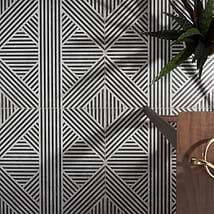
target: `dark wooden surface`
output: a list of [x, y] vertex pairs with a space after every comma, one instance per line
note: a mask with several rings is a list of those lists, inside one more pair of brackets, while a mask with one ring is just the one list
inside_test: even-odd
[[[195, 113], [183, 113], [179, 114], [177, 124], [177, 191], [177, 214], [214, 214], [214, 179], [211, 179], [206, 173], [204, 168], [194, 167], [190, 164], [190, 160], [192, 156], [201, 157], [202, 152], [206, 144], [205, 143], [207, 139], [214, 137], [214, 112], [204, 113], [199, 112]], [[209, 154], [209, 160], [214, 161], [214, 151], [213, 146]]]

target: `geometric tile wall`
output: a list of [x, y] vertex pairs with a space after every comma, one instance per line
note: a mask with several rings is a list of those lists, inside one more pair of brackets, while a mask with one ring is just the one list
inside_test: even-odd
[[172, 11], [167, 0], [6, 0], [0, 0], [0, 214], [163, 214], [176, 214], [175, 150], [143, 114], [142, 107], [146, 104], [160, 114], [175, 114], [181, 111], [214, 110], [213, 62], [211, 57], [206, 64], [202, 80], [198, 80], [195, 67], [187, 62], [157, 83], [152, 85], [150, 83], [169, 59], [181, 49], [181, 45], [172, 45], [168, 42], [144, 36], [140, 32], [159, 30], [165, 28], [177, 28], [176, 24], [162, 15], [162, 11]]

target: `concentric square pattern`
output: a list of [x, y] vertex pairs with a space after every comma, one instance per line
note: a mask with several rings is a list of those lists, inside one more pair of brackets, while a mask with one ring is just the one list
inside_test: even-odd
[[26, 0], [0, 0], [0, 214], [160, 214], [175, 213], [175, 151], [152, 125], [144, 115], [141, 107], [148, 105], [161, 114], [173, 114], [185, 110], [213, 110], [213, 65], [210, 58], [205, 67], [202, 81], [197, 79], [195, 68], [186, 63], [157, 84], [149, 85], [154, 77], [170, 57], [183, 47], [176, 45], [170, 46], [170, 42], [158, 41], [141, 34], [146, 31], [158, 30], [162, 23], [172, 28], [177, 28], [176, 24], [161, 17], [162, 12], [171, 10], [167, 1], [147, 0]]

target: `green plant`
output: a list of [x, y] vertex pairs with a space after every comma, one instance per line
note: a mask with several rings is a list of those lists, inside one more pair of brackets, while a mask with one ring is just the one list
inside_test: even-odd
[[185, 9], [188, 13], [190, 18], [189, 20], [176, 6], [174, 2], [170, 0], [170, 4], [177, 14], [164, 13], [166, 15], [175, 20], [178, 24], [180, 28], [179, 30], [167, 30], [155, 32], [145, 32], [144, 34], [160, 38], [160, 39], [173, 40], [177, 42], [185, 42], [185, 48], [177, 55], [161, 70], [159, 74], [155, 79], [156, 81], [163, 77], [187, 59], [193, 54], [193, 62], [197, 61], [197, 68], [199, 71], [199, 78], [202, 74], [203, 67], [209, 55], [214, 54], [214, 0], [208, 0], [205, 9], [201, 1], [202, 0], [194, 0], [194, 4], [193, 6], [186, 0], [182, 0]]

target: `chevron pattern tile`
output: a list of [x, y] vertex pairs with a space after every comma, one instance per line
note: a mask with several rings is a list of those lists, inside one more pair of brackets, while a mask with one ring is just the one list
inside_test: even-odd
[[156, 84], [150, 84], [167, 61], [181, 49], [183, 45], [175, 45], [142, 35], [142, 32], [160, 30], [164, 28], [177, 28], [176, 24], [162, 15], [163, 11], [173, 11], [167, 0], [14, 0], [0, 0], [0, 214], [176, 214], [176, 179], [175, 150], [143, 114], [142, 106], [148, 105], [160, 114], [176, 114], [181, 111], [205, 110], [212, 111], [214, 106], [213, 62], [212, 56], [205, 66], [202, 80], [198, 80], [195, 66], [186, 62]]

